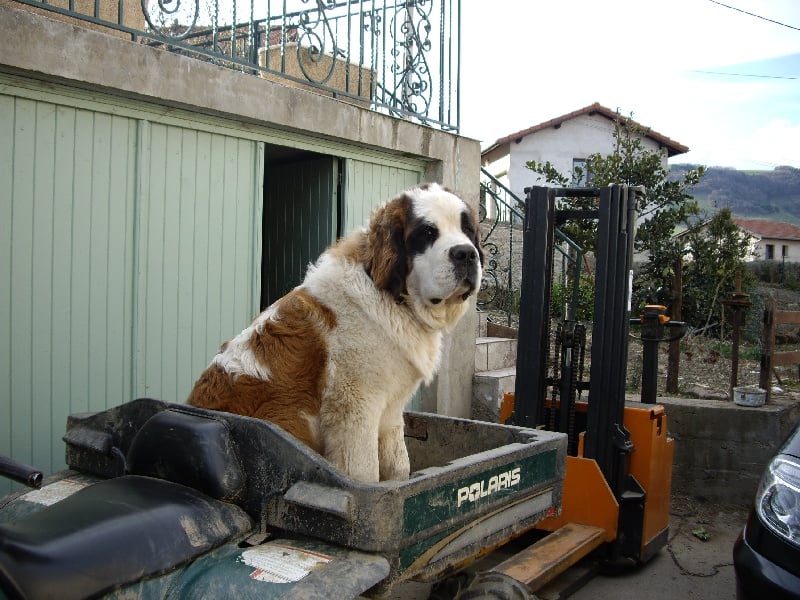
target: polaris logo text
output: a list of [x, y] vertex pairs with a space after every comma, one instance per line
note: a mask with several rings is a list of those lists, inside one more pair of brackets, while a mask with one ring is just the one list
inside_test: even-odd
[[463, 503], [468, 502], [473, 503], [480, 499], [502, 490], [517, 486], [520, 482], [521, 467], [517, 467], [513, 469], [493, 476], [486, 480], [481, 480], [470, 485], [459, 488], [457, 492], [457, 507], [460, 507]]

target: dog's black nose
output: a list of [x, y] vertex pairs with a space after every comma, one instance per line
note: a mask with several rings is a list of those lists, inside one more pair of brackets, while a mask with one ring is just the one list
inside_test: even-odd
[[468, 243], [454, 246], [449, 249], [449, 257], [454, 264], [470, 264], [476, 262], [477, 258], [477, 254], [474, 247]]

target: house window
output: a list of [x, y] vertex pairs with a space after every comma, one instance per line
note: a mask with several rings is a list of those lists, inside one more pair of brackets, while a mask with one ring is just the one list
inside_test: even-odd
[[588, 175], [587, 160], [583, 158], [573, 158], [572, 177], [572, 186], [577, 187], [586, 186], [591, 179]]
[[765, 249], [765, 259], [768, 260], [773, 260], [775, 257], [775, 253], [774, 251], [775, 249], [773, 244], [766, 244]]
[[782, 245], [782, 259], [784, 260], [788, 259], [788, 246], [786, 245]]

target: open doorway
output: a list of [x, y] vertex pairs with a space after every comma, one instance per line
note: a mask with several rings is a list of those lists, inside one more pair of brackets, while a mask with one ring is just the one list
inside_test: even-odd
[[333, 156], [281, 146], [267, 145], [265, 149], [264, 202], [262, 230], [263, 238], [261, 272], [261, 309], [265, 308], [302, 282], [307, 268], [339, 235], [341, 189], [339, 185], [340, 159]]

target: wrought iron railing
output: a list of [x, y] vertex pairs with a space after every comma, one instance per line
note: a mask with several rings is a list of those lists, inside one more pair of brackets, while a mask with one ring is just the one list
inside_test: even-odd
[[[522, 262], [523, 242], [522, 229], [526, 207], [525, 202], [482, 167], [480, 189], [480, 217], [481, 239], [485, 256], [484, 275], [478, 298], [478, 309], [487, 312], [490, 321], [516, 327], [518, 323], [520, 295], [522, 280]], [[579, 317], [578, 310], [584, 251], [560, 230], [556, 227], [553, 253], [553, 290], [561, 290], [551, 298], [551, 316], [560, 319], [575, 320]]]
[[480, 218], [481, 240], [485, 256], [484, 265], [484, 275], [478, 298], [478, 308], [488, 313], [489, 320], [515, 327], [518, 313], [521, 279], [522, 247], [522, 228], [525, 207], [524, 202], [487, 171], [481, 167], [480, 198]]
[[460, 0], [276, 0], [116, 0], [112, 3], [88, 0], [16, 0], [20, 3], [74, 18], [115, 31], [135, 41], [189, 55], [249, 73], [291, 82], [389, 114], [457, 133], [459, 126], [460, 29]]

